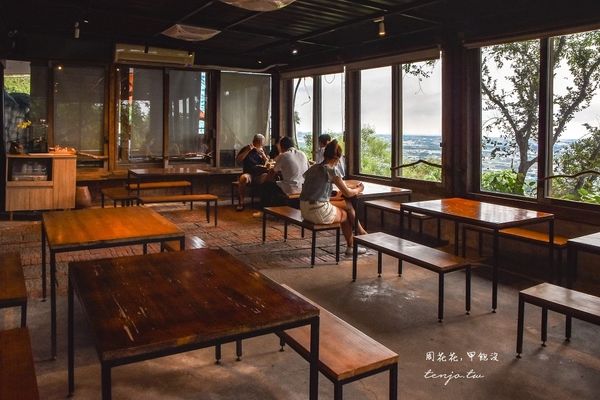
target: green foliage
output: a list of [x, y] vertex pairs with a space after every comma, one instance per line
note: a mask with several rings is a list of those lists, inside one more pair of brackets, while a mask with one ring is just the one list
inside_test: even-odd
[[306, 156], [308, 160], [312, 160], [313, 159], [312, 148], [312, 135], [310, 134], [305, 134], [303, 138], [304, 139], [304, 143], [302, 146], [298, 145], [298, 149], [303, 152]]
[[4, 88], [7, 93], [21, 93], [30, 94], [30, 75], [6, 75], [4, 78]]
[[[516, 183], [506, 186], [506, 193], [536, 193], [529, 191], [525, 178], [530, 168], [537, 163], [537, 154], [532, 154], [531, 147], [537, 145], [538, 136], [539, 78], [539, 41], [523, 41], [488, 47], [482, 50], [481, 85], [483, 111], [494, 111], [494, 116], [483, 123], [483, 145], [494, 145], [490, 158], [503, 157], [513, 160], [516, 171]], [[600, 84], [600, 31], [593, 31], [554, 38], [550, 69], [555, 72], [559, 66], [568, 68], [572, 78], [563, 94], [554, 93], [552, 98], [553, 106], [553, 130], [549, 144], [554, 145], [576, 113], [589, 107], [590, 103]], [[509, 70], [503, 77], [503, 82], [498, 85], [498, 77], [492, 75], [490, 69], [492, 65], [503, 74]], [[488, 178], [487, 184], [483, 181], [485, 173], [482, 177], [482, 188], [493, 180], [498, 189], [505, 186], [496, 179]], [[500, 133], [501, 141], [487, 135], [491, 133]], [[578, 191], [573, 191], [570, 196], [576, 196]], [[508, 177], [510, 173], [496, 175]], [[513, 185], [524, 187], [519, 189]]]
[[[583, 171], [590, 170], [600, 171], [600, 128], [592, 126], [588, 124], [584, 124], [589, 134], [572, 143], [569, 146], [565, 151], [561, 153], [555, 161], [555, 170], [557, 174], [573, 175]], [[569, 200], [595, 203], [600, 204], [600, 176], [593, 174], [588, 175], [584, 175], [574, 178], [557, 178], [552, 181], [552, 197]]]
[[370, 175], [386, 177], [391, 177], [391, 144], [376, 136], [374, 128], [368, 125], [364, 125], [361, 130], [360, 153], [360, 173]]
[[526, 182], [524, 177], [514, 170], [502, 170], [498, 171], [487, 171], [482, 174], [481, 181], [481, 189], [485, 191], [504, 193], [519, 195], [529, 195], [536, 190], [535, 181]]

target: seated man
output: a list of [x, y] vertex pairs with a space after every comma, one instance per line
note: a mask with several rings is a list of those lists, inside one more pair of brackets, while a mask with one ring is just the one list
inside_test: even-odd
[[282, 137], [277, 143], [279, 154], [275, 160], [275, 165], [273, 169], [269, 171], [269, 177], [263, 188], [263, 192], [261, 197], [263, 206], [268, 206], [283, 205], [287, 203], [288, 195], [297, 194], [301, 192], [302, 186], [304, 179], [303, 175], [309, 167], [308, 160], [304, 153], [294, 148], [292, 139], [288, 137]]
[[239, 189], [238, 187], [239, 203], [235, 210], [240, 211], [244, 210], [244, 202], [247, 185], [260, 185], [264, 183], [267, 177], [267, 172], [265, 164], [268, 160], [268, 157], [265, 153], [263, 148], [265, 137], [261, 134], [256, 134], [253, 138], [252, 144], [246, 146], [241, 149], [236, 157], [236, 161], [242, 164], [243, 168], [243, 172], [239, 179]]
[[[321, 134], [318, 138], [319, 147], [316, 152], [315, 157], [315, 163], [322, 163], [324, 160], [324, 156], [323, 156], [326, 145], [331, 142], [332, 138], [329, 134]], [[340, 176], [344, 177], [346, 176], [345, 171], [345, 159], [343, 155], [342, 155], [338, 163], [335, 168], [339, 173]]]

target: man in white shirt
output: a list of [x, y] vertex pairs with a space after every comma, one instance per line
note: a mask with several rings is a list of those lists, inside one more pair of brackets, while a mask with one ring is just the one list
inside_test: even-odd
[[300, 194], [304, 180], [303, 175], [309, 167], [309, 163], [304, 153], [294, 148], [291, 138], [287, 137], [282, 137], [277, 144], [278, 149], [280, 153], [275, 159], [275, 166], [269, 172], [267, 180], [261, 187], [261, 203], [262, 207], [284, 205], [288, 204], [288, 196], [292, 194]]
[[[318, 141], [319, 147], [315, 154], [315, 163], [322, 163], [324, 159], [323, 154], [324, 150], [327, 145], [332, 139], [329, 134], [322, 134], [318, 137]], [[335, 168], [343, 178], [346, 176], [345, 169], [345, 159], [343, 154]]]
[[309, 167], [308, 160], [304, 153], [294, 148], [292, 140], [288, 137], [284, 137], [280, 139], [278, 146], [280, 150], [280, 154], [276, 157], [275, 162], [274, 172], [281, 176], [281, 180], [276, 182], [280, 189], [287, 195], [300, 193], [304, 180], [303, 175]]

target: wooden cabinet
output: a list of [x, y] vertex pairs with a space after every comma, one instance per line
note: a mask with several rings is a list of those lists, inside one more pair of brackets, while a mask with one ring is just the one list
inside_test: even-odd
[[62, 209], [75, 208], [76, 172], [76, 155], [47, 153], [37, 153], [39, 154], [19, 155], [7, 154], [6, 199], [6, 211]]

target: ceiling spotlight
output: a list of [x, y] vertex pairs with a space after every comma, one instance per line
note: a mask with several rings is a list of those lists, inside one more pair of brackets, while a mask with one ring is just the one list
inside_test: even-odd
[[293, 50], [292, 48], [291, 54], [293, 55], [297, 55], [298, 53], [298, 49], [294, 48]]
[[384, 17], [379, 17], [381, 18], [374, 19], [373, 22], [378, 23], [378, 35], [381, 37], [385, 36], [386, 34], [385, 28]]
[[258, 64], [262, 64], [262, 60], [258, 60], [257, 62]]
[[62, 70], [63, 66], [62, 68], [62, 65], [58, 65], [57, 68], [58, 70]]
[[79, 22], [75, 22], [74, 27], [74, 37], [75, 39], [79, 39], [80, 35]]

